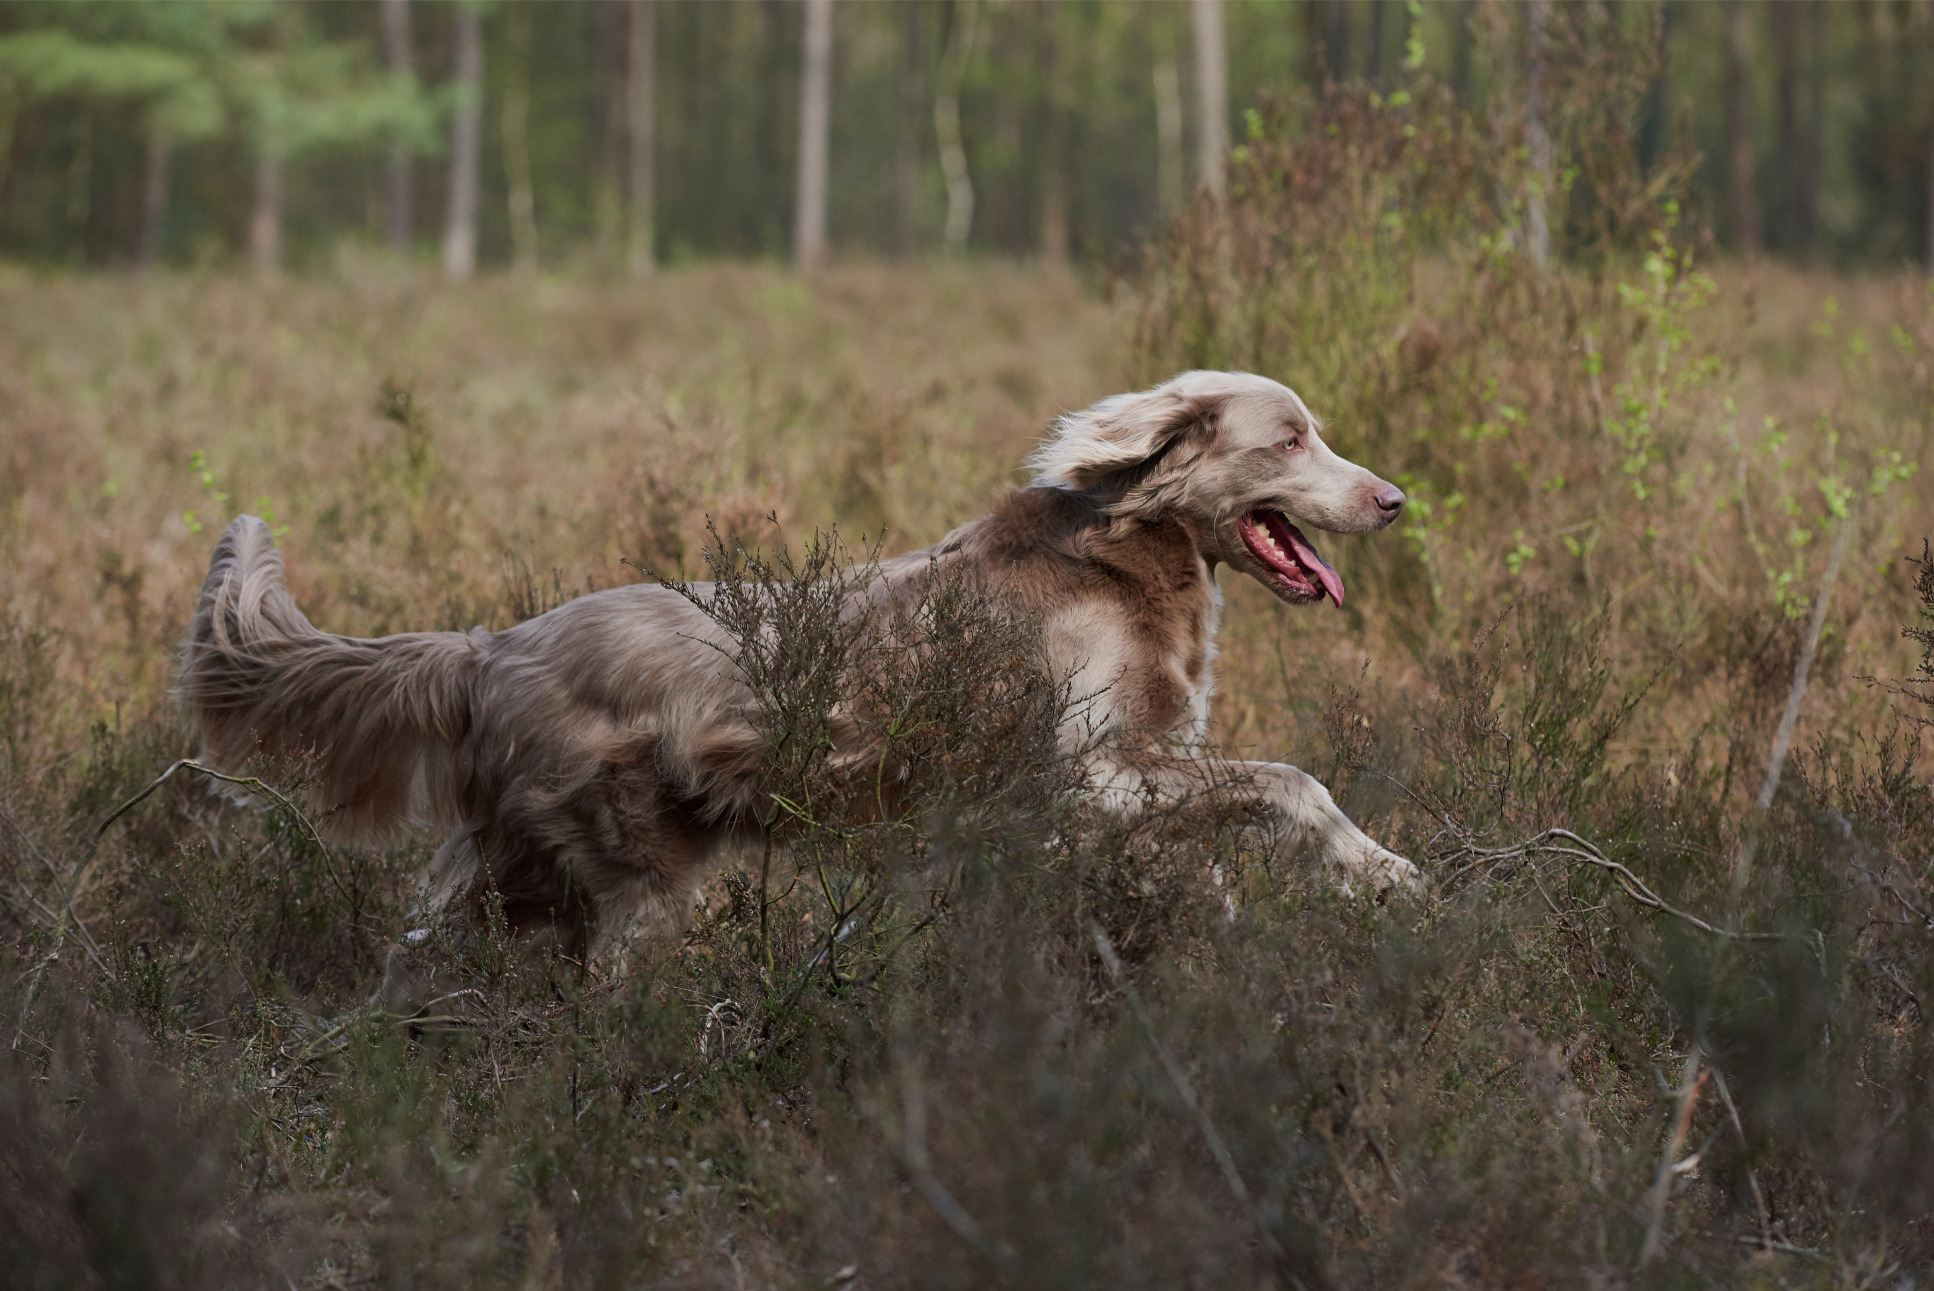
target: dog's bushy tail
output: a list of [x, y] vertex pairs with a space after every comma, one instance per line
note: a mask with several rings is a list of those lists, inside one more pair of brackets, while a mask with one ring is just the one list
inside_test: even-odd
[[472, 699], [483, 658], [478, 643], [461, 633], [411, 633], [370, 640], [330, 636], [312, 627], [284, 585], [282, 559], [265, 522], [244, 515], [228, 526], [215, 550], [184, 650], [177, 694], [206, 759], [218, 769], [237, 774], [259, 753], [283, 763], [304, 760], [319, 780], [317, 791], [328, 831], [347, 840], [381, 841], [414, 824], [452, 826], [458, 819], [463, 790], [459, 751], [471, 721]]

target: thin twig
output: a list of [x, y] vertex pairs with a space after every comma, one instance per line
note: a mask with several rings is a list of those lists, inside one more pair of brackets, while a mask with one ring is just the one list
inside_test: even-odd
[[1126, 975], [1114, 947], [1103, 929], [1097, 923], [1093, 928], [1093, 937], [1098, 951], [1112, 978], [1122, 990], [1164, 1069], [1184, 1104], [1192, 1114], [1205, 1141], [1221, 1170], [1232, 1194], [1280, 1265], [1288, 1263], [1287, 1254], [1254, 1201], [1227, 1146], [1213, 1124], [1181, 1066], [1161, 1040], [1139, 992]]
[[[1582, 861], [1610, 873], [1627, 896], [1638, 904], [1673, 917], [1711, 935], [1743, 941], [1775, 941], [1789, 939], [1785, 933], [1745, 933], [1716, 926], [1701, 918], [1668, 903], [1625, 866], [1608, 858], [1592, 843], [1568, 830], [1553, 828], [1509, 848], [1492, 850], [1466, 846], [1466, 853], [1478, 858], [1478, 863], [1495, 862], [1534, 855], [1560, 856]], [[1548, 839], [1560, 839], [1575, 846], [1553, 846]]]

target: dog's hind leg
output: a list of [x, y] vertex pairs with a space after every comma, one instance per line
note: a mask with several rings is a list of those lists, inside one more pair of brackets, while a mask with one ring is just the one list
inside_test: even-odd
[[643, 731], [600, 741], [579, 756], [547, 761], [494, 794], [474, 833], [447, 844], [446, 883], [466, 883], [474, 901], [497, 900], [513, 929], [547, 939], [571, 955], [597, 955], [621, 937], [633, 919], [642, 916], [661, 930], [680, 929], [689, 918], [698, 879], [709, 859], [734, 832], [733, 822], [707, 819], [704, 801], [691, 798], [660, 764], [660, 737]]

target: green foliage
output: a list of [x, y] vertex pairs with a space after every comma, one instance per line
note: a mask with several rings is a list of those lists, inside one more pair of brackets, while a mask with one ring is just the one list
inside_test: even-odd
[[205, 67], [189, 54], [156, 45], [128, 43], [98, 44], [81, 40], [66, 31], [42, 29], [0, 36], [0, 82], [26, 102], [67, 97], [85, 100], [131, 101], [142, 104], [151, 123], [185, 139], [214, 135], [224, 126], [224, 112], [220, 93]]
[[375, 67], [369, 48], [359, 40], [323, 40], [312, 24], [300, 22], [297, 10], [278, 5], [263, 12], [260, 22], [237, 29], [237, 46], [224, 68], [227, 92], [245, 111], [255, 147], [289, 158], [317, 148], [366, 142], [400, 140], [425, 153], [439, 150], [439, 104], [421, 91], [414, 78], [395, 78]]
[[[1710, 298], [1715, 288], [1709, 276], [1690, 270], [1689, 256], [1668, 242], [1664, 230], [1654, 233], [1655, 247], [1642, 258], [1640, 284], [1617, 283], [1618, 301], [1630, 315], [1632, 331], [1650, 351], [1650, 362], [1637, 361], [1613, 390], [1614, 413], [1605, 418], [1605, 428], [1623, 449], [1622, 468], [1635, 498], [1646, 503], [1659, 483], [1655, 467], [1664, 461], [1667, 446], [1660, 436], [1676, 400], [1712, 379], [1718, 369], [1717, 358], [1688, 356], [1684, 349], [1693, 338], [1691, 318]], [[1595, 348], [1588, 358], [1587, 372], [1595, 384], [1603, 368]]]

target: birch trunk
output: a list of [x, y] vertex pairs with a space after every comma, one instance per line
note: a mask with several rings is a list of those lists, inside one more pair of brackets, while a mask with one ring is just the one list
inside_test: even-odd
[[476, 226], [484, 53], [479, 10], [465, 4], [456, 13], [457, 59], [456, 79], [457, 97], [451, 156], [449, 195], [443, 255], [445, 273], [453, 280], [464, 281], [474, 274], [476, 259]]
[[531, 7], [527, 4], [513, 4], [508, 10], [508, 58], [501, 111], [501, 125], [506, 183], [507, 213], [513, 248], [513, 271], [523, 276], [535, 273], [538, 260], [538, 235], [534, 210], [534, 188], [528, 136], [529, 95], [528, 58], [530, 38]]
[[1728, 0], [1727, 21], [1726, 127], [1728, 146], [1728, 191], [1733, 237], [1737, 249], [1746, 256], [1756, 256], [1763, 247], [1762, 227], [1756, 184], [1755, 154], [1751, 110], [1751, 11], [1744, 0]]
[[965, 247], [973, 223], [975, 195], [966, 157], [960, 122], [960, 95], [978, 19], [978, 0], [956, 0], [935, 101], [935, 126], [948, 201], [943, 237], [947, 251], [959, 251]]
[[253, 187], [254, 205], [250, 226], [250, 248], [252, 265], [257, 273], [272, 274], [279, 268], [281, 251], [282, 177], [282, 159], [278, 150], [265, 146], [256, 164]]
[[1159, 214], [1164, 218], [1171, 216], [1181, 205], [1185, 185], [1183, 154], [1184, 121], [1179, 74], [1173, 55], [1164, 53], [1156, 64], [1152, 73], [1156, 110]]
[[1222, 0], [1193, 0], [1192, 11], [1199, 106], [1198, 137], [1198, 157], [1201, 187], [1209, 192], [1219, 206], [1226, 195], [1226, 156], [1228, 148], [1227, 117], [1228, 113], [1227, 66]]
[[1051, 266], [1066, 266], [1069, 254], [1069, 202], [1065, 171], [1065, 122], [1060, 85], [1059, 28], [1061, 17], [1058, 0], [1042, 0], [1035, 11], [1044, 25], [1041, 34], [1041, 65], [1044, 84], [1043, 163], [1040, 216], [1040, 250], [1043, 262]]
[[894, 169], [895, 220], [893, 230], [893, 252], [900, 258], [910, 257], [915, 251], [921, 154], [919, 125], [920, 107], [924, 96], [923, 75], [925, 55], [924, 4], [902, 4], [900, 10], [902, 43], [899, 88], [899, 116]]
[[628, 66], [629, 201], [629, 266], [634, 276], [648, 276], [655, 271], [655, 129], [654, 106], [655, 72], [655, 0], [631, 0]]
[[159, 262], [166, 220], [172, 152], [172, 138], [164, 127], [152, 126], [147, 139], [140, 238], [136, 267], [145, 272]]
[[[390, 247], [405, 252], [410, 244], [412, 225], [412, 180], [410, 151], [406, 142], [399, 137], [390, 143], [386, 172], [387, 239]], [[381, 0], [387, 68], [392, 80], [400, 88], [407, 86], [412, 73], [412, 45], [408, 0]]]
[[1776, 89], [1775, 98], [1777, 141], [1775, 157], [1775, 202], [1769, 230], [1772, 245], [1791, 254], [1799, 249], [1798, 226], [1798, 184], [1800, 143], [1798, 119], [1798, 82], [1799, 78], [1797, 5], [1782, 4], [1773, 6], [1772, 17], [1776, 57]]
[[1807, 34], [1806, 121], [1801, 133], [1796, 182], [1796, 235], [1803, 249], [1803, 258], [1810, 260], [1816, 252], [1818, 243], [1819, 182], [1825, 126], [1824, 111], [1826, 31], [1824, 26], [1827, 14], [1825, 5], [1812, 5], [1805, 8], [1810, 30]]
[[1552, 188], [1553, 166], [1551, 139], [1545, 122], [1544, 93], [1547, 57], [1548, 0], [1529, 0], [1526, 10], [1526, 139], [1532, 179], [1526, 198], [1526, 229], [1529, 248], [1534, 264], [1541, 270], [1548, 267], [1550, 259], [1550, 237], [1547, 202]]
[[793, 245], [795, 265], [804, 271], [818, 268], [823, 262], [825, 253], [832, 42], [832, 0], [806, 0], [800, 109], [800, 127]]

